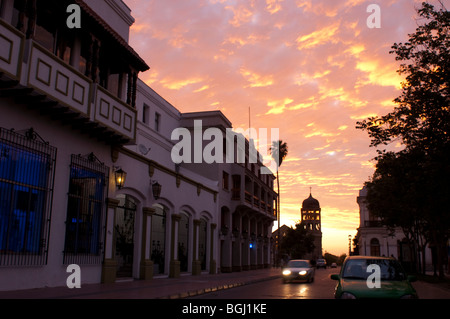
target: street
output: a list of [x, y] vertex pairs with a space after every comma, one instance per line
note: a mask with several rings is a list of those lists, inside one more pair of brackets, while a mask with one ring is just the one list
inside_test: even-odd
[[[334, 289], [336, 285], [336, 281], [330, 279], [331, 274], [339, 273], [340, 268], [317, 269], [315, 273], [315, 279], [313, 283], [295, 283], [283, 284], [281, 278], [273, 279], [230, 289], [217, 291], [196, 296], [188, 299], [334, 299]], [[450, 290], [442, 288], [432, 284], [420, 281], [412, 283], [417, 292], [420, 299], [450, 299]]]
[[281, 278], [274, 279], [231, 289], [223, 290], [201, 295], [191, 298], [192, 299], [334, 299], [334, 289], [336, 282], [330, 279], [330, 275], [339, 272], [339, 268], [316, 269], [315, 278], [314, 283], [295, 283], [283, 284]]

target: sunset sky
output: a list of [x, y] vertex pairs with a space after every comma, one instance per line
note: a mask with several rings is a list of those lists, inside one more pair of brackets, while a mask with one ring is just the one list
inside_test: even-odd
[[[248, 108], [251, 107], [251, 126], [255, 128], [280, 128], [280, 138], [288, 144], [290, 153], [280, 167], [281, 205], [281, 224], [293, 225], [299, 220], [302, 201], [309, 196], [310, 186], [314, 198], [319, 200], [322, 210], [323, 249], [334, 254], [348, 253], [348, 235], [354, 236], [359, 225], [359, 208], [356, 202], [358, 192], [374, 171], [372, 159], [377, 151], [369, 146], [370, 140], [366, 132], [355, 129], [356, 122], [370, 116], [386, 114], [394, 108], [392, 100], [401, 94], [401, 78], [397, 73], [398, 63], [389, 51], [394, 42], [406, 42], [408, 34], [414, 32], [418, 23], [416, 10], [422, 1], [407, 0], [154, 0], [125, 0], [136, 20], [131, 30], [130, 43], [152, 68], [139, 76], [151, 87], [182, 112], [221, 110], [235, 127], [248, 128]], [[369, 28], [366, 21], [373, 12], [367, 12], [367, 6], [377, 3], [381, 10], [381, 28]]]

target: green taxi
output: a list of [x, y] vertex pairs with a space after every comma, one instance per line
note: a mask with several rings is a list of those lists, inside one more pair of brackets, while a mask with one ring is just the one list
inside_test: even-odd
[[382, 298], [405, 299], [414, 299], [418, 298], [417, 293], [410, 283], [417, 280], [415, 276], [407, 276], [400, 263], [394, 258], [366, 256], [351, 256], [346, 258], [339, 274], [331, 275], [331, 279], [336, 280], [337, 284], [335, 290], [335, 298], [340, 299]]

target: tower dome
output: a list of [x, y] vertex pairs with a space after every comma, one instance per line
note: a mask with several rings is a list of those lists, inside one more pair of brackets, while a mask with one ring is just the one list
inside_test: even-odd
[[305, 210], [318, 210], [320, 209], [320, 205], [318, 200], [312, 197], [312, 194], [310, 194], [310, 196], [306, 199], [304, 200], [302, 204], [302, 208]]

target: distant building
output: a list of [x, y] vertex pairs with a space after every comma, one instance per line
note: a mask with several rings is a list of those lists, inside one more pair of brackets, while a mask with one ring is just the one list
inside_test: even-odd
[[[366, 201], [367, 191], [366, 186], [359, 191], [359, 195], [357, 198], [357, 202], [360, 208], [360, 223], [356, 237], [357, 248], [356, 250], [359, 255], [393, 257], [401, 261], [405, 266], [409, 266], [413, 261], [413, 253], [409, 245], [401, 228], [390, 229], [382, 224], [382, 221], [368, 210]], [[426, 260], [427, 264], [432, 262], [430, 249], [426, 249]]]
[[322, 242], [321, 219], [321, 210], [319, 202], [317, 199], [313, 198], [311, 192], [309, 197], [303, 201], [301, 211], [301, 221], [302, 225], [309, 233], [313, 235], [314, 239], [314, 250], [304, 258], [306, 259], [315, 260], [318, 258], [322, 257]]

